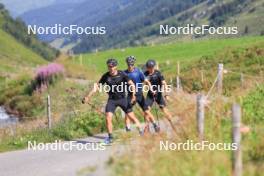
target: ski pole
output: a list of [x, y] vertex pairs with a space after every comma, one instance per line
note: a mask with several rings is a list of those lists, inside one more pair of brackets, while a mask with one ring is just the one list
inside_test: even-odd
[[[165, 116], [172, 128], [175, 133], [177, 134], [177, 132], [172, 122], [171, 118], [167, 117], [167, 115]], [[157, 101], [155, 94], [154, 96], [155, 106], [154, 104], [156, 111], [156, 112], [158, 123], [159, 125], [159, 118], [157, 110], [157, 103], [156, 99]]]
[[93, 108], [95, 110], [96, 110], [97, 113], [101, 115], [105, 115], [101, 110], [96, 107], [95, 108], [95, 104], [94, 106], [91, 102], [90, 104], [90, 98], [89, 101], [85, 102], [84, 98], [82, 101], [83, 104], [87, 104]]
[[154, 95], [153, 99], [154, 97], [154, 105], [156, 117], [157, 117], [158, 125], [160, 128], [160, 123], [159, 118], [157, 106], [156, 97], [155, 96], [157, 95]]
[[[186, 132], [181, 124], [179, 122], [179, 128], [180, 126], [182, 133], [183, 131], [184, 138], [188, 139], [188, 134], [187, 136]], [[175, 131], [176, 133], [176, 130], [173, 125], [171, 119], [168, 119], [168, 120], [170, 123], [172, 127]], [[167, 103], [170, 102], [166, 99], [166, 95], [164, 98]], [[168, 95], [167, 94], [167, 96], [168, 96]]]

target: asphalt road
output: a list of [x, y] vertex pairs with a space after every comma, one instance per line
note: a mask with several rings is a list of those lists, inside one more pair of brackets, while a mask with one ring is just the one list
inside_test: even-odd
[[[109, 175], [108, 171], [106, 168], [106, 163], [108, 159], [116, 150], [116, 146], [107, 146], [104, 150], [100, 150], [92, 151], [84, 150], [80, 151], [75, 149], [76, 150], [68, 151], [62, 150], [58, 151], [46, 150], [42, 151], [38, 150], [37, 151], [29, 150], [28, 149], [24, 150], [9, 152], [0, 154], [0, 175], [3, 176], [68, 176], [83, 175], [100, 176]], [[103, 137], [106, 135], [98, 135], [94, 137], [90, 137], [80, 140], [74, 141], [74, 143], [90, 144], [94, 144], [99, 142], [103, 142]], [[70, 143], [70, 141], [66, 142], [61, 143]]]
[[[116, 142], [110, 146], [105, 146], [105, 150], [82, 150], [80, 151], [75, 149], [71, 151], [59, 150], [51, 151], [53, 150], [38, 150], [36, 151], [27, 149], [18, 151], [9, 152], [0, 154], [0, 176], [106, 176], [110, 175], [110, 171], [107, 166], [107, 162], [111, 156], [117, 157], [115, 156], [122, 154], [127, 150], [129, 150], [129, 146], [125, 146], [123, 143]], [[68, 141], [59, 143], [62, 144], [68, 144], [72, 142], [75, 144], [83, 144], [94, 145], [103, 142], [107, 134], [98, 134], [98, 135], [74, 141]], [[168, 134], [173, 133], [168, 123], [160, 120], [160, 126], [162, 131]], [[134, 146], [138, 142], [131, 138], [130, 142], [134, 143]], [[151, 127], [151, 133], [154, 133], [154, 129]], [[133, 131], [136, 131], [135, 127], [133, 127]]]

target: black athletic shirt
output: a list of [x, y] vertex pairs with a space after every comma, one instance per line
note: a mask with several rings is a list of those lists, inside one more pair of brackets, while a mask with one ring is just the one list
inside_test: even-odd
[[154, 92], [156, 89], [157, 91], [157, 87], [154, 86], [160, 86], [160, 89], [162, 85], [162, 81], [165, 80], [163, 75], [162, 75], [160, 71], [156, 70], [155, 70], [153, 74], [150, 75], [150, 74], [147, 70], [144, 74], [145, 76], [148, 81], [150, 81], [150, 82], [153, 87]]
[[[123, 71], [119, 71], [118, 69], [118, 74], [114, 76], [110, 75], [110, 73], [108, 72], [103, 75], [99, 81], [99, 84], [105, 84], [109, 86], [110, 86], [110, 91], [108, 93], [110, 98], [113, 97], [125, 97], [128, 83], [129, 79], [130, 80], [128, 76]], [[122, 91], [120, 92], [118, 92], [118, 87], [122, 87]], [[118, 86], [118, 85], [122, 85], [123, 86]]]

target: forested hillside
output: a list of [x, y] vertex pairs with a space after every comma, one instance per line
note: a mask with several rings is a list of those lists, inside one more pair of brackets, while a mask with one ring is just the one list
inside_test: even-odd
[[203, 1], [204, 0], [185, 0], [187, 1], [171, 0], [160, 1], [154, 0], [136, 1], [131, 7], [120, 11], [111, 15], [98, 23], [103, 25], [107, 27], [108, 31], [106, 35], [99, 37], [88, 36], [84, 36], [81, 43], [74, 48], [74, 51], [78, 53], [79, 52], [91, 51], [95, 48], [103, 49], [104, 48], [109, 48], [113, 46], [119, 47], [120, 46], [132, 46], [145, 44], [140, 40], [141, 37], [138, 33], [138, 31], [147, 26], [149, 26], [167, 18], [172, 16], [193, 6]]
[[[76, 44], [78, 40], [82, 40], [80, 44], [74, 48], [74, 52], [82, 52], [94, 50], [96, 48], [106, 49], [113, 45], [117, 46], [120, 42], [122, 46], [131, 44], [132, 45], [143, 44], [137, 41], [138, 36], [137, 31], [174, 15], [204, 1], [205, 0], [186, 0], [188, 1], [170, 0], [161, 1], [155, 0], [102, 0], [96, 1], [86, 0], [80, 3], [66, 3], [57, 5], [53, 5], [43, 8], [27, 12], [21, 16], [26, 22], [28, 24], [35, 24], [41, 26], [52, 26], [59, 23], [64, 25], [75, 24], [81, 26], [107, 26], [107, 35], [103, 36], [69, 36], [59, 36], [64, 38], [63, 46], [73, 43]], [[38, 36], [42, 39], [50, 41], [50, 40], [54, 39], [54, 36]], [[136, 41], [131, 40], [135, 36]]]
[[[187, 24], [193, 24], [197, 26], [205, 24], [216, 27], [221, 26], [238, 26], [239, 35], [229, 36], [224, 35], [220, 36], [216, 35], [212, 36], [194, 36], [195, 38], [208, 37], [220, 38], [231, 37], [237, 37], [247, 35], [264, 35], [264, 22], [260, 15], [264, 13], [264, 3], [260, 0], [253, 1], [249, 0], [227, 0], [223, 1], [209, 0], [207, 1], [186, 1], [182, 2], [172, 1], [164, 1], [156, 2], [156, 7], [154, 1], [149, 4], [145, 1], [145, 5], [143, 1], [139, 3], [128, 10], [124, 10], [124, 14], [121, 12], [110, 16], [99, 24], [113, 24], [108, 26], [110, 32], [105, 36], [100, 37], [102, 38], [91, 36], [84, 36], [81, 43], [77, 45], [73, 50], [78, 53], [81, 52], [90, 51], [96, 48], [99, 49], [103, 49], [113, 47], [119, 47], [140, 45], [144, 45], [148, 43], [160, 43], [169, 42], [176, 39], [187, 40], [193, 39], [193, 36], [174, 35], [172, 36], [161, 36], [159, 33], [159, 24], [167, 24], [173, 26], [184, 26]], [[133, 14], [133, 12], [141, 8], [145, 7], [147, 8], [141, 11], [145, 13], [137, 13], [131, 17], [127, 14]], [[123, 21], [117, 19], [123, 19]]]
[[[159, 25], [166, 24], [172, 26], [184, 26], [187, 24], [201, 25], [206, 24], [217, 27], [220, 26], [234, 26], [238, 27], [238, 35], [230, 36], [233, 37], [238, 37], [248, 35], [255, 35], [255, 36], [264, 34], [264, 20], [260, 14], [264, 14], [264, 2], [260, 0], [251, 1], [249, 0], [232, 0], [220, 1], [211, 0], [202, 3], [189, 9], [170, 18], [164, 20], [151, 26], [144, 28], [139, 31], [140, 35], [144, 38], [140, 38], [146, 43], [162, 43], [183, 38], [188, 40], [193, 39], [193, 36], [182, 36], [176, 35], [172, 36], [159, 36]], [[221, 38], [231, 37], [226, 35], [202, 36], [196, 35], [195, 38], [208, 37]]]
[[[263, 35], [264, 19], [260, 18], [264, 11], [264, 5], [262, 0], [194, 0], [181, 1], [177, 0], [165, 0], [161, 1], [155, 0], [99, 0], [97, 1], [87, 0], [81, 1], [67, 1], [58, 3], [28, 12], [20, 16], [29, 24], [35, 24], [41, 26], [52, 26], [56, 24], [61, 24], [65, 26], [72, 24], [85, 27], [88, 26], [106, 26], [107, 30], [107, 34], [102, 36], [96, 35], [77, 35], [69, 36], [43, 35], [39, 36], [42, 40], [49, 41], [53, 41], [54, 46], [61, 48], [72, 48], [75, 53], [87, 52], [95, 50], [104, 50], [110, 48], [115, 48], [169, 42], [176, 40], [191, 40], [195, 38], [214, 38], [237, 37], [247, 35]], [[221, 26], [234, 26], [238, 27], [239, 34], [231, 36], [229, 35], [196, 35], [192, 36], [188, 35], [159, 35], [160, 24], [164, 24], [176, 27], [191, 24], [198, 26], [205, 24], [216, 27]]]
[[[60, 3], [56, 3], [49, 6], [38, 9], [32, 10], [21, 15], [21, 18], [28, 24], [40, 26], [53, 26], [56, 24], [61, 24], [65, 26], [73, 25], [83, 26], [87, 26], [96, 25], [100, 21], [109, 15], [127, 7], [131, 5], [135, 0], [87, 0], [78, 1], [60, 1]], [[63, 36], [51, 35], [40, 35], [39, 38], [45, 41], [50, 41]]]

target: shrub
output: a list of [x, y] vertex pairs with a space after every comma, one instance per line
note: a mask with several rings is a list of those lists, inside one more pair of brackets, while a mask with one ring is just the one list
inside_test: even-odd
[[10, 109], [15, 112], [19, 114], [18, 115], [22, 117], [26, 117], [30, 118], [34, 116], [36, 111], [40, 111], [44, 109], [44, 105], [42, 101], [40, 96], [36, 94], [35, 94], [31, 96], [27, 95], [22, 95], [16, 96], [10, 101], [9, 106]]
[[264, 103], [263, 105], [264, 99], [264, 85], [263, 85], [259, 87], [247, 97], [245, 99], [243, 103], [245, 119], [246, 122], [257, 123], [255, 124], [262, 123], [264, 119]]
[[79, 114], [79, 115], [68, 116], [66, 117], [55, 126], [52, 130], [52, 134], [58, 138], [61, 139], [65, 140], [69, 140], [73, 138], [77, 138], [82, 137], [87, 135], [91, 135], [103, 132], [106, 129], [104, 120], [101, 116], [97, 114], [92, 112], [88, 112], [88, 113]]
[[47, 66], [43, 66], [37, 69], [35, 80], [33, 82], [33, 89], [39, 91], [41, 91], [46, 88], [51, 84], [53, 84], [56, 80], [64, 75], [64, 68], [62, 65], [54, 63], [48, 65]]

